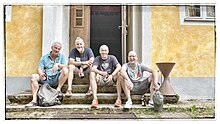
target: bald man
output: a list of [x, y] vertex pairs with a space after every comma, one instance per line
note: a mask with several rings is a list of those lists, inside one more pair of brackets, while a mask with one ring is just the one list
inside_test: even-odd
[[[150, 88], [150, 97], [149, 104], [152, 105], [153, 105], [153, 100], [152, 98], [154, 93], [158, 90], [159, 90], [158, 80], [158, 76], [157, 71], [152, 68], [147, 66], [143, 64], [138, 63], [138, 58], [135, 52], [134, 51], [130, 51], [128, 54], [128, 63], [123, 64], [122, 68], [120, 72], [121, 75], [118, 82], [116, 83], [120, 83], [116, 85], [117, 87], [117, 93], [118, 97], [115, 104], [115, 107], [120, 107], [121, 105], [121, 95], [122, 87], [128, 100], [127, 101], [125, 104], [124, 108], [126, 108], [128, 109], [132, 107], [132, 101], [130, 95], [130, 94], [143, 95], [149, 91]], [[152, 74], [147, 78], [143, 78], [143, 74], [144, 70]]]
[[121, 66], [117, 59], [114, 55], [107, 55], [109, 54], [109, 50], [108, 46], [104, 45], [101, 45], [99, 51], [100, 55], [96, 57], [93, 63], [92, 72], [91, 71], [90, 81], [91, 85], [90, 83], [93, 93], [93, 100], [91, 106], [91, 108], [97, 108], [98, 104], [97, 91], [97, 85], [102, 86], [110, 85], [114, 85], [117, 81], [119, 74], [118, 74], [121, 68]]
[[[72, 93], [72, 84], [74, 77], [74, 72], [76, 75], [77, 73], [79, 77], [84, 78], [84, 73], [85, 73], [89, 74], [91, 70], [93, 61], [94, 60], [94, 56], [93, 52], [91, 48], [85, 48], [84, 42], [82, 38], [78, 37], [77, 37], [75, 41], [75, 48], [70, 52], [69, 59], [69, 71], [68, 82], [68, 86], [67, 90], [66, 95], [71, 95]], [[92, 95], [91, 87], [89, 87], [89, 89], [86, 94], [87, 95]]]

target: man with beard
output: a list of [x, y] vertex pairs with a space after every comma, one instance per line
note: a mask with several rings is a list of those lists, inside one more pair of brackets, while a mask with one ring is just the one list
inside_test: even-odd
[[[69, 58], [69, 69], [68, 84], [68, 88], [66, 94], [68, 95], [72, 94], [72, 82], [74, 78], [74, 72], [76, 75], [77, 73], [80, 78], [84, 78], [84, 72], [89, 74], [91, 70], [93, 61], [94, 61], [94, 56], [93, 51], [89, 48], [85, 48], [84, 46], [84, 42], [82, 38], [78, 37], [77, 37], [75, 41], [75, 48], [71, 52]], [[91, 87], [89, 87], [89, 89], [86, 94], [87, 95], [92, 95]]]
[[63, 85], [68, 77], [67, 59], [63, 54], [59, 53], [62, 47], [62, 44], [59, 42], [54, 42], [51, 47], [52, 51], [51, 52], [41, 57], [40, 62], [38, 66], [38, 74], [32, 74], [31, 77], [31, 86], [32, 94], [33, 98], [31, 102], [25, 105], [25, 107], [37, 106], [37, 92], [39, 88], [39, 84], [49, 83], [48, 84], [52, 87], [57, 89], [61, 94], [61, 89]]
[[102, 86], [110, 85], [114, 85], [118, 78], [118, 72], [120, 71], [121, 67], [121, 66], [117, 59], [114, 55], [108, 55], [109, 51], [109, 50], [108, 46], [104, 45], [102, 45], [99, 50], [100, 55], [96, 57], [94, 61], [90, 78], [90, 83], [93, 93], [93, 100], [91, 106], [91, 108], [97, 108], [98, 106], [97, 89], [97, 85]]
[[[132, 107], [132, 102], [130, 94], [141, 95], [142, 95], [148, 92], [149, 88], [150, 90], [150, 99], [148, 103], [151, 105], [153, 105], [153, 95], [158, 89], [159, 91], [158, 76], [157, 71], [150, 67], [149, 67], [142, 63], [138, 63], [138, 59], [136, 54], [134, 51], [130, 51], [128, 54], [128, 63], [123, 64], [122, 68], [120, 72], [121, 75], [119, 80], [120, 80], [117, 85], [117, 93], [118, 97], [115, 104], [115, 107], [117, 107], [121, 106], [121, 95], [122, 87], [128, 100], [127, 101], [124, 107], [124, 108], [128, 109]], [[143, 76], [143, 74], [144, 70], [152, 74], [147, 78], [145, 79]]]

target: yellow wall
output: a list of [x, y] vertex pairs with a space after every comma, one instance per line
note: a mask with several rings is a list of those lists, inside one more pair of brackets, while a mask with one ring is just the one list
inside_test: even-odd
[[5, 23], [6, 25], [5, 33], [6, 41], [5, 40], [6, 46], [6, 76], [29, 76], [33, 73], [37, 73], [37, 65], [38, 65], [41, 54], [42, 48], [41, 50], [42, 42], [42, 6], [35, 6], [16, 5], [12, 6], [12, 12], [11, 21]]
[[[153, 49], [152, 53], [153, 59], [152, 58], [153, 63], [157, 62], [166, 61], [172, 61], [177, 62], [173, 69], [171, 75], [178, 77], [215, 77], [215, 30], [214, 26], [189, 25], [180, 25], [179, 6], [165, 6], [167, 7], [160, 6], [156, 6], [152, 8], [152, 35]], [[157, 68], [156, 66], [155, 64], [155, 68]]]

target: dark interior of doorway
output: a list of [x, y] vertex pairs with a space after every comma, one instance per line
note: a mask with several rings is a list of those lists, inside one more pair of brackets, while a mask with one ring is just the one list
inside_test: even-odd
[[120, 63], [122, 62], [122, 57], [121, 46], [122, 48], [121, 41], [121, 31], [119, 27], [121, 24], [121, 6], [97, 6], [93, 5], [92, 7], [91, 5], [91, 20], [90, 25], [91, 23], [90, 34], [90, 45], [93, 51], [95, 56], [98, 56], [99, 54], [99, 48], [102, 44], [106, 44], [109, 48], [110, 52], [109, 54], [115, 55]]

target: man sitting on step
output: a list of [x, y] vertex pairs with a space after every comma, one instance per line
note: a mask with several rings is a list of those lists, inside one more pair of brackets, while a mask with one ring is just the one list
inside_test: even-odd
[[110, 85], [114, 85], [118, 78], [120, 69], [121, 69], [121, 66], [117, 59], [114, 55], [108, 55], [109, 51], [109, 50], [108, 46], [104, 45], [102, 45], [99, 50], [100, 55], [96, 57], [93, 63], [92, 72], [89, 74], [91, 75], [90, 78], [91, 87], [93, 92], [93, 100], [91, 106], [91, 108], [97, 108], [98, 104], [97, 91], [97, 85], [102, 86]]
[[[82, 38], [78, 37], [77, 37], [75, 41], [75, 48], [71, 52], [69, 56], [69, 69], [68, 84], [68, 88], [66, 94], [68, 95], [72, 94], [72, 84], [74, 76], [73, 73], [77, 73], [80, 78], [84, 78], [84, 73], [87, 73], [89, 75], [90, 72], [92, 67], [92, 64], [94, 60], [94, 56], [93, 51], [89, 48], [85, 48], [84, 46], [84, 42]], [[89, 89], [86, 94], [87, 95], [92, 95], [92, 91], [90, 86], [89, 85]]]
[[[130, 51], [128, 54], [128, 63], [123, 64], [122, 68], [120, 72], [121, 75], [118, 82], [120, 84], [117, 84], [117, 93], [118, 97], [115, 104], [115, 107], [117, 107], [121, 106], [121, 95], [122, 87], [128, 100], [127, 101], [124, 107], [125, 108], [131, 108], [132, 106], [132, 102], [130, 94], [142, 95], [146, 93], [147, 93], [150, 87], [150, 97], [149, 104], [153, 105], [153, 94], [158, 90], [159, 90], [158, 80], [158, 76], [157, 71], [143, 64], [138, 63], [138, 58], [135, 52], [134, 51]], [[143, 76], [143, 72], [146, 71], [152, 73], [148, 78], [144, 79]]]
[[38, 74], [32, 74], [31, 77], [31, 84], [30, 82], [33, 98], [31, 102], [25, 105], [25, 107], [37, 106], [37, 93], [39, 88], [39, 84], [42, 84], [47, 83], [52, 87], [56, 87], [56, 89], [60, 92], [63, 85], [68, 77], [67, 59], [63, 54], [59, 53], [62, 47], [62, 44], [59, 42], [54, 42], [51, 47], [52, 51], [49, 53], [41, 57], [40, 62], [38, 66]]

